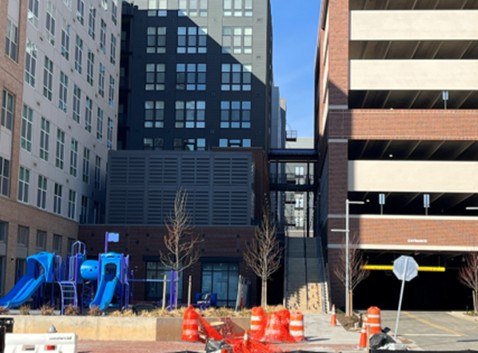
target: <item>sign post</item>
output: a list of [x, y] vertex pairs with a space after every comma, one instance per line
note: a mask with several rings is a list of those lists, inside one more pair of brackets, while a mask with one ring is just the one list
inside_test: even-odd
[[394, 261], [393, 272], [399, 280], [402, 280], [402, 282], [400, 294], [394, 334], [394, 340], [397, 336], [399, 322], [400, 312], [401, 308], [405, 282], [411, 280], [417, 276], [418, 272], [418, 265], [416, 261], [412, 257], [403, 255]]

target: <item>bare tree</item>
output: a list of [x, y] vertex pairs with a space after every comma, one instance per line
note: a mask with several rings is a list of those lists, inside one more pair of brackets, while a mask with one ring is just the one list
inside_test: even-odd
[[198, 245], [202, 240], [197, 236], [192, 234], [192, 229], [186, 207], [187, 205], [187, 192], [182, 189], [177, 191], [174, 202], [174, 208], [172, 213], [165, 222], [167, 233], [163, 238], [164, 245], [166, 250], [160, 252], [160, 258], [162, 263], [167, 267], [179, 273], [190, 267], [198, 261], [200, 254]]
[[[368, 277], [371, 272], [362, 268], [366, 263], [360, 251], [354, 244], [358, 243], [357, 235], [356, 233], [350, 238], [349, 249], [349, 287], [346, 294], [349, 296], [350, 312], [345, 314], [350, 317], [353, 310], [353, 293], [358, 284]], [[334, 269], [334, 273], [340, 282], [345, 285], [346, 269], [346, 254], [345, 243], [341, 250], [339, 256], [339, 263]]]
[[267, 306], [267, 281], [281, 266], [282, 248], [277, 238], [277, 228], [275, 223], [271, 216], [269, 208], [267, 205], [263, 208], [261, 224], [256, 227], [253, 240], [247, 244], [244, 254], [244, 259], [247, 265], [261, 280], [261, 306]]
[[463, 284], [471, 289], [472, 291], [473, 306], [474, 314], [478, 312], [477, 304], [478, 306], [478, 252], [471, 252], [466, 255], [465, 263], [461, 268], [458, 274], [459, 281]]

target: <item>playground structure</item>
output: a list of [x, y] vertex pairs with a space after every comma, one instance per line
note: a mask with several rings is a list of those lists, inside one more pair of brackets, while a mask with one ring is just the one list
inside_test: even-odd
[[111, 252], [100, 253], [97, 260], [87, 260], [86, 255], [85, 244], [79, 241], [72, 244], [71, 255], [67, 257], [65, 262], [59, 255], [47, 252], [41, 252], [27, 258], [27, 272], [4, 297], [0, 299], [0, 307], [15, 308], [19, 307], [32, 298], [37, 305], [41, 304], [39, 299], [48, 297], [45, 292], [45, 285], [50, 284], [50, 304], [55, 307], [57, 295], [55, 295], [55, 285], [59, 286], [60, 298], [59, 306], [62, 314], [69, 304], [81, 310], [85, 307], [97, 307], [104, 312], [113, 302], [121, 308], [128, 307], [131, 295], [131, 290], [129, 278], [129, 256]]

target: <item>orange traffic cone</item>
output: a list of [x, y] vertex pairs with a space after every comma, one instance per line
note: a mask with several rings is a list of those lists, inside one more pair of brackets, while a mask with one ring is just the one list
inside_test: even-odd
[[336, 315], [335, 306], [333, 303], [331, 311], [331, 316], [330, 325], [332, 326], [336, 326], [337, 324]]
[[367, 328], [368, 322], [366, 314], [363, 320], [363, 321], [361, 333], [360, 335], [358, 348], [366, 348], [367, 346]]

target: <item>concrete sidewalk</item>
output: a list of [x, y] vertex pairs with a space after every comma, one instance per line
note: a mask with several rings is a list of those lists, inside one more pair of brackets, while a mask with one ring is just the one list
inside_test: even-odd
[[[330, 326], [330, 315], [324, 314], [305, 314], [304, 321], [304, 327], [306, 340], [299, 343], [277, 345], [285, 352], [303, 351], [314, 352], [355, 352], [364, 350], [357, 348], [360, 334], [357, 332], [348, 332], [342, 326], [338, 325], [334, 327]], [[78, 353], [128, 353], [132, 352], [137, 353], [161, 353], [182, 352], [186, 351], [195, 352], [204, 352], [205, 347], [205, 343], [169, 342], [162, 342], [100, 341], [84, 341], [80, 338], [78, 345]]]

